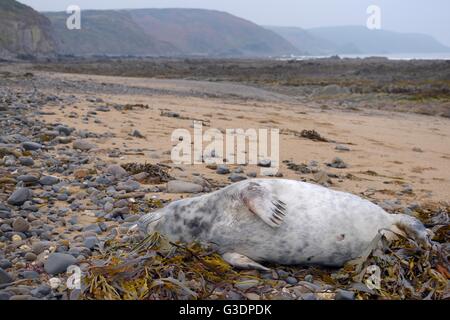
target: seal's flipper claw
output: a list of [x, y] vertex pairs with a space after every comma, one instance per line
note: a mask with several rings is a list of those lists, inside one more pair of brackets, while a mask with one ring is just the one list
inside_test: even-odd
[[233, 252], [229, 252], [222, 255], [223, 259], [232, 266], [239, 269], [253, 269], [263, 271], [269, 271], [271, 270], [267, 268], [247, 257], [238, 253]]
[[286, 204], [283, 202], [275, 198], [271, 192], [266, 188], [257, 183], [250, 183], [245, 189], [241, 191], [241, 197], [244, 203], [251, 212], [261, 218], [265, 223], [274, 228], [279, 227], [282, 223], [287, 213]]

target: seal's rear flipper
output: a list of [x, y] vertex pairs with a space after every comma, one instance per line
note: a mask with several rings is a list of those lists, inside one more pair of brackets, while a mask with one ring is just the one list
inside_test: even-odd
[[229, 252], [222, 255], [223, 259], [232, 266], [241, 269], [254, 269], [262, 271], [267, 271], [271, 270], [254, 261], [246, 256], [236, 253]]
[[266, 188], [257, 183], [251, 182], [246, 188], [242, 190], [240, 194], [242, 199], [244, 203], [252, 213], [256, 215], [260, 218], [267, 224], [272, 227], [275, 228], [280, 226], [287, 212], [286, 208], [286, 204], [279, 200], [275, 198], [271, 192]]

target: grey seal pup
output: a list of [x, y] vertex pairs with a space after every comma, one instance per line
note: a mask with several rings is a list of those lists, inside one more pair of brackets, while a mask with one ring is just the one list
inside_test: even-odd
[[173, 242], [187, 242], [200, 241], [215, 244], [225, 260], [234, 267], [267, 270], [260, 262], [266, 262], [289, 265], [318, 265], [339, 267], [350, 260], [360, 257], [380, 231], [386, 229], [401, 231], [426, 245], [429, 243], [427, 231], [421, 222], [410, 216], [398, 214], [390, 214], [371, 202], [354, 195], [299, 181], [280, 179], [252, 179], [236, 183], [212, 193], [173, 202], [166, 207], [141, 217], [138, 224], [145, 233], [159, 232]]

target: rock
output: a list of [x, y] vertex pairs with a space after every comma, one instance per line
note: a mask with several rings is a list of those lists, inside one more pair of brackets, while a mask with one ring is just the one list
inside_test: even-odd
[[232, 173], [228, 178], [229, 180], [233, 182], [237, 182], [242, 181], [247, 179], [247, 177], [245, 176], [234, 173]]
[[49, 186], [54, 185], [60, 182], [60, 179], [56, 177], [52, 176], [43, 176], [39, 181], [40, 184], [45, 186]]
[[86, 178], [89, 174], [89, 171], [85, 169], [77, 169], [79, 170], [75, 170], [73, 174], [75, 178], [79, 180], [82, 179]]
[[141, 138], [145, 138], [145, 136], [139, 132], [139, 131], [135, 129], [135, 130], [132, 131], [130, 135], [134, 137]]
[[75, 140], [72, 145], [74, 149], [76, 149], [82, 151], [88, 151], [97, 147], [93, 144], [86, 140]]
[[351, 291], [344, 290], [338, 289], [336, 292], [335, 299], [338, 300], [354, 300], [355, 298], [355, 293]]
[[331, 183], [331, 179], [329, 178], [328, 173], [322, 170], [317, 172], [314, 175], [314, 181], [319, 184], [324, 185]]
[[28, 151], [35, 151], [41, 149], [43, 146], [41, 144], [33, 142], [25, 142], [23, 143], [22, 144], [22, 148]]
[[335, 148], [336, 150], [341, 151], [350, 151], [350, 148], [347, 147], [342, 145], [337, 145]]
[[423, 153], [423, 150], [421, 148], [415, 147], [412, 149], [414, 152]]
[[32, 244], [32, 249], [31, 247], [32, 252], [36, 254], [37, 255], [41, 254], [45, 250], [50, 246], [48, 243], [44, 242], [36, 242]]
[[7, 269], [11, 267], [12, 267], [12, 265], [11, 261], [10, 261], [6, 259], [1, 259], [0, 262], [0, 268], [3, 269]]
[[19, 181], [26, 183], [31, 184], [37, 183], [39, 181], [39, 177], [38, 177], [34, 175], [21, 175], [17, 177], [16, 180]]
[[257, 173], [255, 172], [250, 172], [246, 175], [251, 178], [256, 178], [257, 177]]
[[229, 174], [230, 172], [229, 168], [225, 165], [218, 165], [216, 171], [217, 174], [226, 175], [224, 174]]
[[52, 275], [61, 273], [66, 272], [66, 271], [69, 266], [74, 265], [77, 263], [77, 259], [71, 255], [62, 253], [52, 253], [45, 262], [44, 265], [44, 269], [47, 273]]
[[19, 188], [13, 192], [9, 198], [8, 197], [7, 203], [11, 205], [19, 206], [26, 202], [28, 200], [32, 199], [33, 194], [31, 190], [27, 188]]
[[334, 158], [332, 162], [327, 164], [330, 167], [341, 169], [347, 168], [348, 166], [341, 158], [337, 157], [335, 158]]
[[139, 189], [140, 187], [140, 183], [132, 180], [129, 180], [125, 182], [120, 182], [117, 186], [117, 190], [121, 191], [123, 190], [127, 192], [133, 192]]
[[40, 298], [44, 297], [50, 294], [52, 289], [51, 288], [50, 286], [46, 284], [43, 284], [34, 289], [29, 292], [34, 296]]
[[284, 280], [289, 284], [294, 285], [298, 283], [298, 280], [296, 278], [292, 277], [288, 277]]
[[203, 191], [203, 186], [194, 183], [178, 180], [172, 180], [167, 183], [167, 192], [172, 193], [199, 193]]
[[0, 269], [0, 285], [6, 284], [10, 283], [14, 281], [13, 277], [11, 275], [1, 268]]
[[20, 164], [24, 166], [28, 166], [30, 167], [34, 165], [34, 161], [33, 158], [29, 157], [19, 157], [19, 159], [18, 159]]
[[87, 237], [84, 241], [84, 246], [89, 249], [94, 249], [98, 242], [98, 241], [97, 237]]
[[35, 261], [37, 258], [36, 254], [35, 254], [31, 252], [27, 252], [24, 257], [25, 257], [26, 260], [30, 262]]
[[70, 136], [73, 131], [74, 130], [66, 126], [60, 125], [59, 125], [54, 129], [59, 132], [60, 135]]
[[264, 167], [267, 168], [271, 167], [271, 160], [269, 159], [265, 159], [258, 161], [258, 164], [256, 164], [260, 167]]
[[121, 179], [128, 176], [128, 172], [123, 168], [119, 165], [111, 165], [107, 167], [106, 172], [107, 173], [113, 176], [117, 179]]
[[15, 232], [25, 232], [29, 230], [30, 226], [30, 225], [28, 222], [28, 221], [21, 217], [17, 217], [13, 222], [12, 226]]
[[261, 296], [255, 293], [248, 293], [244, 295], [248, 298], [247, 299], [254, 301], [262, 299], [259, 297]]
[[237, 282], [233, 285], [238, 289], [244, 291], [259, 285], [259, 281], [257, 280], [245, 280]]

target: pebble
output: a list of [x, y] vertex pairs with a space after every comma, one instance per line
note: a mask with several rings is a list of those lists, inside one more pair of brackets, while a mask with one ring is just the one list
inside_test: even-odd
[[232, 182], [237, 182], [242, 181], [247, 179], [247, 177], [245, 176], [234, 173], [233, 173], [227, 178]]
[[97, 147], [92, 143], [86, 140], [75, 140], [72, 145], [74, 149], [76, 149], [82, 151], [88, 151]]
[[194, 183], [178, 180], [172, 180], [167, 183], [167, 192], [172, 193], [199, 193], [203, 191], [203, 186]]
[[218, 165], [216, 171], [217, 174], [226, 175], [224, 174], [229, 174], [230, 172], [229, 168], [225, 165]]
[[47, 260], [44, 264], [44, 269], [48, 274], [52, 274], [52, 275], [61, 273], [65, 272], [70, 265], [75, 265], [77, 261], [73, 256], [69, 254], [59, 253], [54, 253], [50, 254]]
[[29, 166], [30, 167], [34, 165], [34, 161], [33, 158], [29, 157], [19, 157], [19, 159], [18, 159], [21, 165], [25, 166]]
[[17, 217], [13, 222], [12, 226], [14, 231], [19, 232], [25, 232], [29, 230], [30, 226], [29, 222], [23, 218], [21, 217]]
[[327, 166], [339, 169], [343, 169], [348, 167], [348, 165], [341, 159], [342, 158], [336, 157], [332, 160], [332, 162], [327, 164]]
[[46, 186], [51, 186], [56, 184], [60, 182], [60, 179], [56, 177], [52, 176], [43, 176], [39, 181], [40, 184]]
[[8, 204], [18, 206], [22, 205], [26, 201], [31, 199], [32, 197], [32, 192], [30, 189], [26, 188], [20, 188], [16, 190], [15, 190], [8, 199], [7, 202]]
[[35, 151], [41, 149], [43, 146], [41, 144], [33, 142], [25, 142], [23, 143], [22, 144], [22, 148], [28, 151]]
[[354, 300], [355, 298], [355, 293], [351, 291], [344, 290], [338, 289], [336, 292], [335, 299], [338, 300]]
[[123, 168], [119, 165], [111, 165], [107, 167], [106, 172], [111, 175], [115, 177], [116, 179], [120, 179], [128, 176], [128, 172]]
[[7, 284], [13, 282], [14, 280], [12, 276], [2, 268], [0, 268], [0, 285]]
[[341, 145], [337, 145], [335, 148], [336, 150], [341, 151], [350, 151], [350, 148], [346, 147], [348, 146]]

